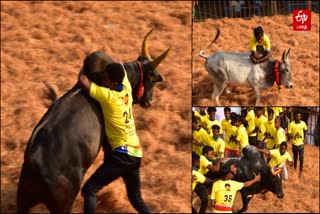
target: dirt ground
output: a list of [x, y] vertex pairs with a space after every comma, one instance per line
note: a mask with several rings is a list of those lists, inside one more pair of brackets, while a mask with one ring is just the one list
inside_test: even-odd
[[[283, 88], [280, 94], [278, 93], [276, 84], [271, 88], [266, 89], [262, 91], [261, 105], [303, 106], [319, 106], [319, 14], [312, 12], [311, 31], [302, 32], [300, 31], [293, 31], [292, 22], [292, 15], [285, 16], [279, 15], [268, 17], [255, 17], [251, 19], [235, 18], [207, 19], [202, 22], [195, 22], [193, 25], [193, 36], [192, 49], [193, 47], [192, 99], [193, 105], [218, 105], [211, 99], [214, 83], [204, 66], [205, 60], [198, 55], [200, 51], [206, 48], [214, 38], [216, 34], [215, 26], [219, 27], [221, 33], [217, 41], [206, 50], [205, 54], [210, 55], [217, 51], [236, 52], [245, 52], [249, 51], [249, 47], [248, 42], [254, 28], [258, 26], [263, 26], [265, 34], [269, 36], [271, 43], [271, 53], [274, 58], [280, 60], [284, 51], [291, 48], [289, 57], [292, 71], [293, 88], [289, 89]], [[246, 105], [255, 105], [255, 100], [254, 93], [249, 87], [241, 86], [230, 87], [231, 93], [230, 95], [224, 92], [220, 97], [220, 101], [221, 105], [237, 106]]]
[[[50, 83], [60, 96], [69, 90], [76, 82], [78, 73], [87, 54], [99, 50], [118, 57], [124, 62], [132, 62], [140, 55], [143, 38], [150, 29], [155, 28], [149, 39], [149, 52], [154, 57], [160, 56], [170, 45], [172, 49], [167, 58], [157, 67], [165, 82], [155, 85], [152, 109], [145, 110], [138, 106], [134, 107], [135, 120], [144, 155], [141, 170], [142, 196], [154, 212], [190, 212], [191, 208], [190, 203], [191, 181], [189, 176], [191, 159], [190, 153], [191, 119], [191, 2], [144, 2], [140, 1], [102, 2], [1, 2], [1, 213], [14, 212], [16, 207], [16, 192], [25, 148], [33, 129], [47, 109], [43, 91], [45, 87], [42, 81]], [[123, 181], [119, 179], [98, 193], [97, 212], [136, 212], [128, 201]], [[85, 176], [84, 183], [102, 161], [103, 155], [101, 152]], [[83, 199], [79, 194], [73, 206], [72, 212], [83, 212]], [[33, 212], [47, 212], [46, 206], [40, 205], [33, 208]]]

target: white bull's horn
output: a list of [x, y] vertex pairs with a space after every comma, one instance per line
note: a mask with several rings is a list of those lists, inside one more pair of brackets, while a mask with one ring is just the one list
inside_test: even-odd
[[148, 38], [151, 33], [152, 33], [153, 29], [153, 27], [145, 36], [142, 44], [142, 48], [141, 55], [145, 57], [150, 58], [150, 56], [148, 50]]

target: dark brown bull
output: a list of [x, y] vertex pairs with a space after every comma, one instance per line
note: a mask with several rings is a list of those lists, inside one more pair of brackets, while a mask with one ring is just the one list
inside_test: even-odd
[[[24, 161], [19, 181], [17, 196], [17, 212], [22, 213], [26, 213], [34, 206], [40, 203], [45, 204], [50, 212], [64, 213], [70, 212], [75, 199], [80, 189], [83, 178], [85, 173], [95, 159], [102, 145], [106, 151], [110, 148], [105, 140], [104, 124], [102, 112], [99, 104], [80, 89], [77, 84], [56, 101], [56, 93], [49, 87], [53, 103], [35, 127], [27, 145], [24, 156]], [[155, 69], [159, 64], [167, 55], [170, 48], [157, 58], [152, 60], [148, 52], [148, 37], [152, 30], [145, 36], [142, 47], [142, 53], [138, 60], [124, 64], [132, 89], [134, 103], [138, 103], [144, 107], [150, 107], [150, 103], [152, 99], [152, 91], [155, 83], [163, 81], [162, 77]], [[99, 85], [101, 73], [106, 64], [112, 62], [111, 58], [101, 51], [97, 51], [86, 57], [89, 63], [84, 72], [94, 81]], [[143, 94], [141, 88], [143, 84], [144, 89]]]

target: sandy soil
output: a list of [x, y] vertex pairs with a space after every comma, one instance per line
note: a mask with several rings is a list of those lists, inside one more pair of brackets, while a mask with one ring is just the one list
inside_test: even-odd
[[[217, 105], [211, 98], [214, 83], [204, 67], [205, 59], [198, 56], [199, 52], [208, 46], [214, 38], [216, 34], [215, 26], [219, 27], [221, 32], [219, 37], [215, 44], [206, 50], [205, 54], [208, 55], [216, 51], [239, 52], [247, 52], [249, 48], [248, 42], [254, 28], [258, 26], [262, 26], [266, 34], [270, 37], [272, 49], [272, 56], [276, 59], [280, 60], [283, 52], [291, 47], [290, 56], [289, 56], [292, 69], [292, 76], [294, 87], [291, 89], [283, 89], [281, 93], [278, 93], [276, 85], [263, 91], [260, 105], [271, 105], [275, 106], [279, 105], [288, 106], [319, 106], [319, 14], [312, 12], [311, 31], [304, 32], [293, 31], [292, 22], [292, 15], [284, 16], [279, 15], [271, 17], [255, 17], [251, 19], [236, 18], [207, 19], [203, 22], [195, 22], [193, 25], [193, 51], [192, 96], [193, 105]], [[255, 105], [255, 100], [253, 92], [249, 87], [239, 86], [230, 88], [233, 94], [229, 95], [224, 92], [220, 97], [220, 101], [221, 105], [239, 106], [244, 105]]]
[[[75, 84], [79, 70], [86, 55], [97, 50], [119, 57], [122, 61], [127, 62], [136, 60], [141, 50], [141, 45], [144, 36], [151, 28], [155, 28], [149, 39], [149, 51], [152, 56], [157, 57], [171, 45], [173, 50], [158, 68], [165, 81], [156, 85], [154, 92], [154, 100], [152, 109], [145, 110], [138, 106], [134, 107], [134, 114], [139, 136], [144, 149], [144, 157], [141, 169], [142, 191], [143, 197], [154, 212], [190, 212], [190, 197], [191, 185], [189, 173], [191, 160], [190, 152], [191, 122], [191, 2], [125, 2], [1, 2], [1, 213], [14, 212], [16, 207], [15, 202], [18, 181], [23, 160], [24, 151], [33, 129], [47, 109], [43, 94], [44, 86], [42, 82], [46, 80], [61, 96]], [[121, 178], [99, 192], [97, 212], [135, 212], [127, 198], [124, 184]], [[85, 176], [84, 183], [102, 161], [103, 154], [101, 152]], [[73, 207], [72, 212], [82, 212], [83, 200], [79, 193]], [[48, 212], [44, 205], [40, 205], [32, 209], [33, 212]]]

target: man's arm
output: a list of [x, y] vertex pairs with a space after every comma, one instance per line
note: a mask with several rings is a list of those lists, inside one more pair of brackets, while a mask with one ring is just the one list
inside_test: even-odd
[[252, 185], [253, 184], [258, 181], [260, 181], [261, 177], [260, 172], [258, 175], [254, 174], [255, 175], [254, 179], [251, 180], [243, 183], [243, 187], [247, 187]]
[[78, 81], [77, 83], [82, 89], [83, 90], [87, 93], [89, 94], [91, 85], [92, 83], [88, 78], [85, 74], [84, 76], [83, 69], [81, 69], [78, 76]]
[[257, 151], [261, 152], [267, 155], [271, 154], [270, 153], [270, 150], [266, 149], [260, 149], [256, 147], [255, 147]]

